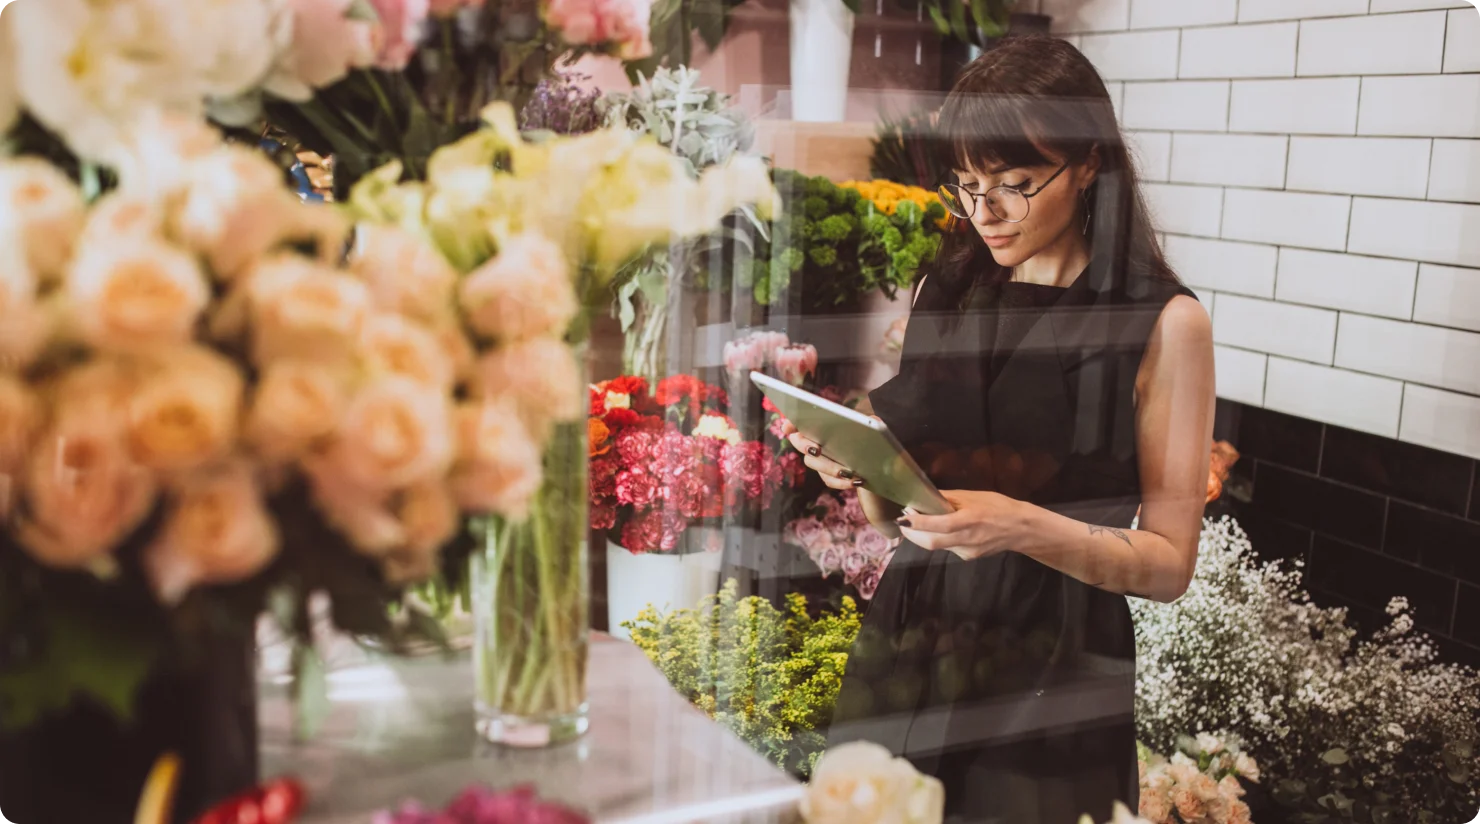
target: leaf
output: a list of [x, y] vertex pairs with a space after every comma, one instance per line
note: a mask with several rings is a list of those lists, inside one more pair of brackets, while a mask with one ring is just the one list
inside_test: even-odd
[[638, 289], [638, 282], [636, 278], [632, 278], [621, 285], [617, 291], [618, 314], [622, 330], [624, 334], [631, 330], [636, 320], [636, 312], [633, 298]]
[[312, 644], [297, 644], [294, 651], [295, 723], [297, 734], [301, 740], [308, 740], [315, 736], [329, 712], [329, 704], [325, 666]]
[[1336, 748], [1326, 752], [1322, 756], [1322, 760], [1326, 763], [1335, 766], [1340, 766], [1349, 763], [1351, 757], [1342, 749]]

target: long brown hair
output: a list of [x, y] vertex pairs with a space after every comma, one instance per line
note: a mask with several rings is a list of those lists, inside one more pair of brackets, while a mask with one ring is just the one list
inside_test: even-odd
[[[1120, 278], [1150, 277], [1174, 282], [1178, 280], [1160, 248], [1144, 198], [1134, 160], [1128, 150], [1104, 81], [1089, 60], [1071, 44], [1052, 36], [1011, 36], [964, 67], [942, 108], [936, 133], [937, 150], [957, 168], [1027, 167], [1052, 163], [1046, 152], [1078, 165], [1097, 149], [1100, 160], [1098, 175], [1084, 197], [1091, 216], [1086, 233], [1093, 258], [1108, 257]], [[957, 306], [976, 278], [1004, 281], [1011, 273], [994, 262], [987, 247], [965, 221], [956, 221], [955, 231], [949, 231], [934, 269], [943, 286], [931, 308], [940, 309]]]

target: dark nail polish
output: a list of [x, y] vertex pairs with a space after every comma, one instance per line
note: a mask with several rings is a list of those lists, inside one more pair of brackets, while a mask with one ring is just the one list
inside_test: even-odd
[[855, 478], [856, 477], [855, 473], [847, 469], [841, 469], [838, 473], [838, 477], [846, 480]]
[[860, 488], [864, 486], [864, 480], [860, 478], [856, 478], [852, 480], [852, 485], [856, 488]]
[[896, 522], [899, 526], [903, 527], [908, 528], [912, 527], [912, 522], [907, 518], [899, 518]]
[[809, 456], [816, 457], [820, 455], [820, 449], [815, 446], [807, 448], [807, 452]]

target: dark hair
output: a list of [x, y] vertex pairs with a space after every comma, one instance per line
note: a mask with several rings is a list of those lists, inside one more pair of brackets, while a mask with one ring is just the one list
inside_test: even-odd
[[[1053, 162], [1046, 152], [1077, 165], [1098, 148], [1100, 164], [1096, 180], [1086, 194], [1092, 217], [1086, 233], [1092, 257], [1109, 256], [1118, 278], [1145, 277], [1178, 282], [1159, 246], [1132, 157], [1128, 151], [1105, 83], [1088, 59], [1066, 40], [1040, 35], [1009, 37], [964, 67], [941, 109], [936, 137], [937, 151], [955, 168], [986, 169], [1001, 165], [1032, 166]], [[990, 282], [1007, 279], [1009, 272], [994, 262], [986, 246], [964, 221], [957, 221], [946, 238], [934, 269], [941, 282], [931, 308], [942, 309], [958, 305], [975, 280], [984, 275]]]

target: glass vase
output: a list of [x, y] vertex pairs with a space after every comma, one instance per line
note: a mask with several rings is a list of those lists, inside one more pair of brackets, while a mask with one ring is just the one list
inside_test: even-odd
[[544, 747], [577, 738], [589, 728], [586, 679], [588, 633], [587, 488], [588, 435], [585, 420], [557, 426], [544, 454], [544, 479], [527, 519], [519, 523], [493, 517], [484, 522], [485, 538], [482, 548], [474, 554], [471, 569], [475, 628], [474, 658], [478, 731], [490, 741], [516, 747]]

